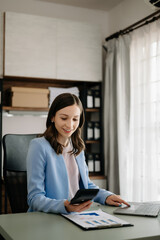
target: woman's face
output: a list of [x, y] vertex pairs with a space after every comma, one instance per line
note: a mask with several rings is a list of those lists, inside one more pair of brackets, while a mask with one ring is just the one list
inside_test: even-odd
[[65, 141], [75, 132], [79, 125], [80, 117], [80, 109], [75, 103], [74, 105], [68, 106], [57, 111], [55, 117], [52, 118], [52, 121], [54, 121], [55, 127], [57, 129], [58, 133], [58, 139], [60, 143], [63, 143]]

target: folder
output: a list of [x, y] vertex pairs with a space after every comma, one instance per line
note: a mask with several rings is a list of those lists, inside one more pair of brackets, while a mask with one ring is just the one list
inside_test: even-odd
[[133, 224], [127, 222], [114, 216], [107, 213], [99, 209], [100, 210], [90, 211], [85, 211], [80, 213], [76, 212], [69, 214], [62, 214], [64, 217], [80, 227], [84, 230], [88, 230], [110, 228], [120, 227], [129, 226], [133, 226]]

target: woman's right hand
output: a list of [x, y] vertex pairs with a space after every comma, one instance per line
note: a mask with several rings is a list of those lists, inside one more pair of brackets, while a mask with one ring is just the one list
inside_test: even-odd
[[86, 210], [89, 209], [92, 204], [92, 201], [88, 200], [90, 201], [86, 201], [80, 204], [70, 204], [70, 203], [67, 199], [64, 203], [65, 209], [66, 207], [67, 212], [81, 212]]

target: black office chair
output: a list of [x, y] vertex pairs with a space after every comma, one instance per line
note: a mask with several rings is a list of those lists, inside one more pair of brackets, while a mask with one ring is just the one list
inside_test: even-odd
[[13, 214], [14, 213], [26, 212], [28, 208], [27, 201], [27, 184], [26, 163], [26, 158], [30, 141], [32, 139], [37, 137], [37, 134], [5, 134], [2, 139], [3, 143], [4, 155], [3, 169], [3, 173], [5, 188], [5, 213], [7, 213], [7, 195], [8, 197], [11, 208]]

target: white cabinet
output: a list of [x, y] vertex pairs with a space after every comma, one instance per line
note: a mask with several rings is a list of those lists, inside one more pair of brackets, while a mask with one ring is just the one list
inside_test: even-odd
[[3, 13], [0, 13], [0, 78], [2, 78], [3, 74]]
[[58, 21], [57, 31], [57, 78], [60, 79], [78, 80], [91, 81], [102, 81], [102, 60], [101, 35], [99, 29], [95, 26], [77, 22], [61, 20], [62, 21]]
[[5, 52], [4, 75], [7, 76], [33, 77], [44, 78], [56, 78], [56, 30], [57, 24], [55, 19], [31, 15], [7, 12], [5, 15]]
[[102, 81], [102, 57], [101, 36], [99, 28], [93, 25], [84, 23], [57, 19], [31, 15], [7, 12], [5, 15], [5, 44], [4, 75], [7, 76], [32, 77], [69, 80], [90, 81]]

